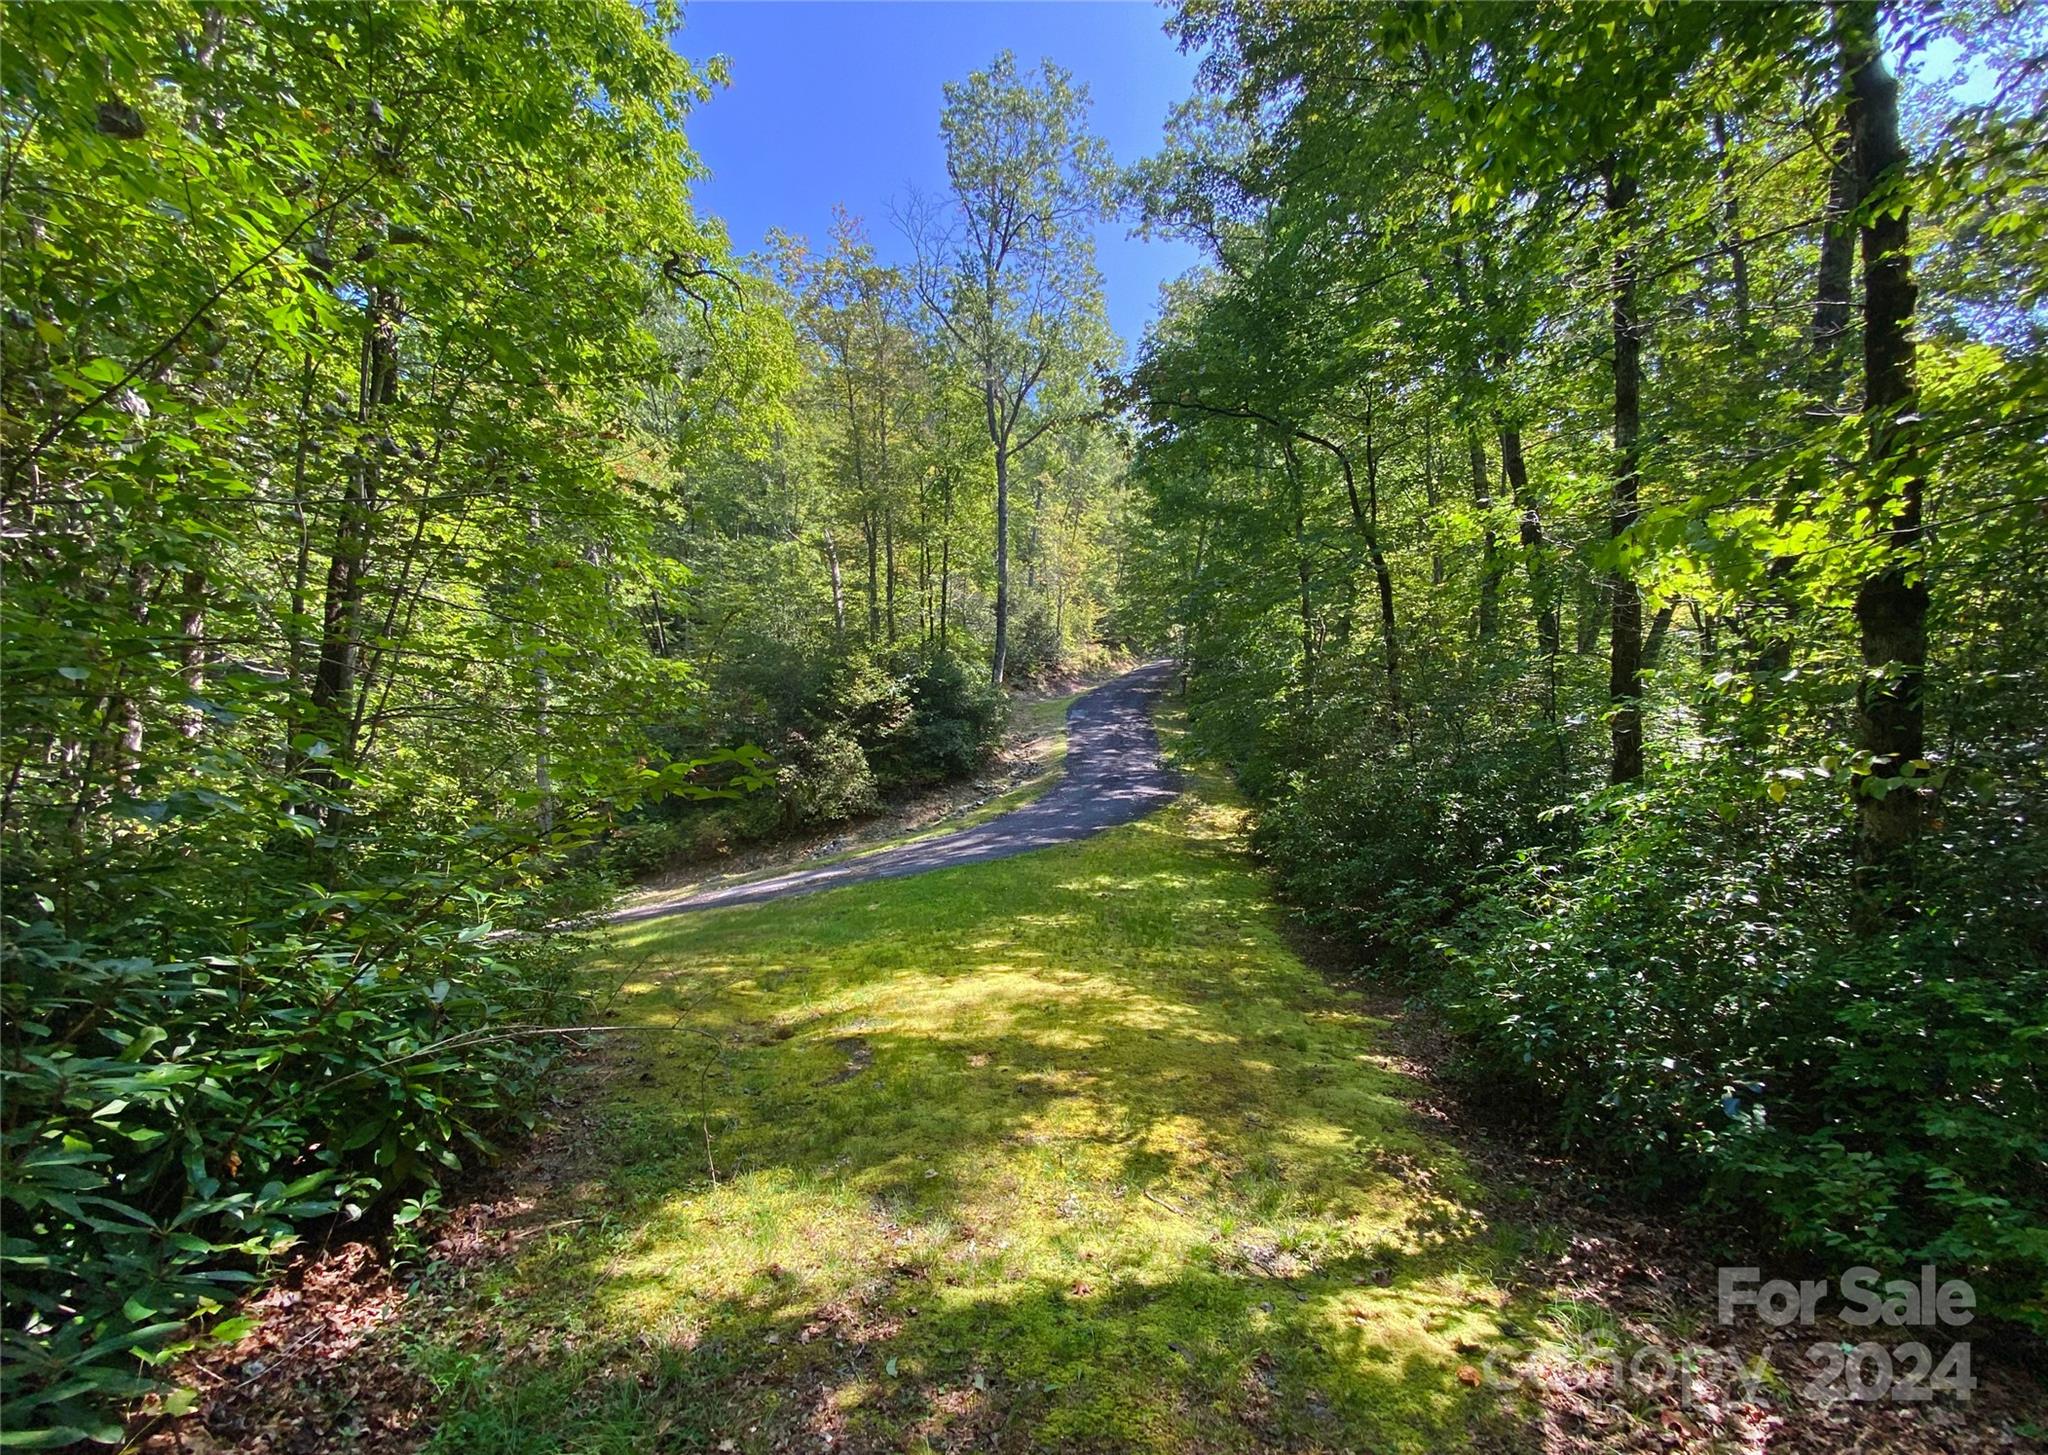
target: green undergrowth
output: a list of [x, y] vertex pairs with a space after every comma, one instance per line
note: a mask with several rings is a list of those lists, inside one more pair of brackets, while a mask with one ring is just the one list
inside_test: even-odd
[[1202, 775], [1172, 809], [1082, 843], [994, 863], [645, 925], [607, 950], [627, 980], [620, 1018], [645, 1033], [615, 1038], [572, 1190], [533, 1214], [543, 1233], [445, 1296], [440, 1315], [415, 1324], [409, 1357], [441, 1392], [435, 1449], [462, 1452], [969, 1448], [1221, 1451], [1286, 1448], [1450, 1450], [1505, 1413], [1472, 1381], [1511, 1312], [1502, 1283], [1520, 1236], [1485, 1217], [1474, 1173], [1418, 1119], [1412, 1083], [1387, 1056], [1382, 1021], [1294, 955], [1240, 846], [1241, 810]]

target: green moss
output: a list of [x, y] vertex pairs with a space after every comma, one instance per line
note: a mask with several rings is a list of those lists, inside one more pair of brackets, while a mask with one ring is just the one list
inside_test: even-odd
[[[1419, 1123], [1373, 1017], [1294, 956], [1237, 841], [1240, 815], [1212, 782], [1170, 810], [1084, 843], [985, 865], [644, 925], [607, 951], [630, 978], [619, 1016], [637, 1028], [611, 1057], [575, 1211], [591, 1219], [543, 1237], [479, 1275], [413, 1355], [445, 1393], [441, 1450], [777, 1449], [831, 1435], [850, 1448], [917, 1449], [976, 1438], [1000, 1447], [1179, 1451], [1307, 1448], [1454, 1449], [1495, 1400], [1457, 1377], [1497, 1335], [1504, 1297], [1495, 1280], [1511, 1242], [1479, 1216], [1471, 1172]], [[477, 1355], [480, 1322], [506, 1356]]]

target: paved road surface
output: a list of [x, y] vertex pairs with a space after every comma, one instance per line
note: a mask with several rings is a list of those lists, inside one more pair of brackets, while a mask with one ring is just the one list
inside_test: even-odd
[[1171, 676], [1171, 665], [1162, 661], [1136, 669], [1079, 697], [1067, 713], [1069, 742], [1063, 779], [1039, 799], [978, 826], [896, 848], [880, 850], [850, 860], [688, 894], [672, 900], [620, 910], [608, 917], [612, 924], [626, 924], [695, 910], [751, 904], [876, 879], [892, 878], [997, 859], [1080, 839], [1144, 816], [1173, 799], [1179, 790], [1174, 774], [1163, 763], [1148, 709]]

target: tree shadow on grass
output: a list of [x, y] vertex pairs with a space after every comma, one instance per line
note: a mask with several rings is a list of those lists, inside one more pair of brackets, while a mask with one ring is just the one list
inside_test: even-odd
[[415, 1358], [446, 1394], [437, 1448], [462, 1451], [799, 1449], [1435, 1450], [1464, 1444], [1474, 1422], [1512, 1424], [1491, 1393], [1471, 1386], [1507, 1303], [1496, 1282], [1515, 1237], [1482, 1217], [1473, 1176], [1413, 1113], [1414, 1086], [1385, 1061], [1372, 1017], [1301, 964], [1280, 940], [1256, 878], [1191, 805], [1061, 851], [752, 910], [706, 915], [640, 933], [673, 970], [637, 984], [624, 1013], [651, 1030], [613, 1058], [611, 1083], [571, 1201], [586, 1219], [491, 1269], [417, 1345]]

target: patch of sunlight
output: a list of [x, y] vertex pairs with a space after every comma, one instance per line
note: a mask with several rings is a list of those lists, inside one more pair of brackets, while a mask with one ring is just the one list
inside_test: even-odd
[[[621, 1016], [677, 1033], [615, 1038], [593, 1080], [585, 1161], [560, 1178], [567, 1230], [475, 1273], [413, 1355], [442, 1393], [434, 1449], [452, 1453], [493, 1420], [520, 1428], [525, 1448], [818, 1448], [821, 1443], [910, 1450], [985, 1444], [998, 1417], [1017, 1446], [1210, 1455], [1269, 1447], [1441, 1452], [1466, 1447], [1494, 1397], [1458, 1379], [1473, 1350], [1499, 1341], [1509, 1234], [1480, 1218], [1475, 1177], [1409, 1106], [1417, 1087], [1375, 1040], [1384, 1024], [1292, 955], [1238, 842], [1243, 816], [1203, 774], [1191, 774], [1192, 794], [1159, 814], [1087, 841], [994, 863], [640, 926], [614, 962], [630, 978]], [[522, 1355], [509, 1364], [475, 1348], [479, 1326]]]

